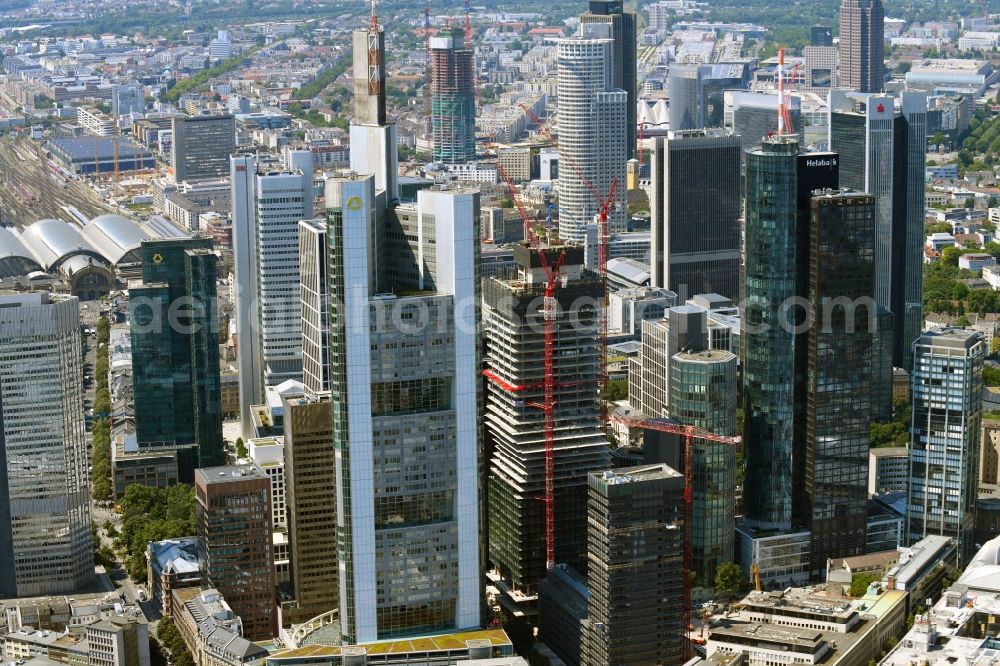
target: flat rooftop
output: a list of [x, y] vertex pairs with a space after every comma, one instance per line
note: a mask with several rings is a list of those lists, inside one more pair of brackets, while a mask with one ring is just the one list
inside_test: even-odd
[[195, 470], [196, 477], [202, 478], [204, 483], [208, 485], [243, 480], [262, 479], [267, 480], [269, 477], [255, 465], [237, 465], [213, 467], [200, 469]]
[[497, 647], [513, 646], [510, 639], [502, 629], [478, 630], [415, 637], [407, 639], [380, 641], [352, 646], [338, 646], [316, 645], [305, 646], [290, 650], [280, 651], [271, 655], [271, 659], [339, 656], [345, 653], [357, 654], [353, 648], [364, 648], [366, 655], [402, 655], [414, 653], [456, 651], [466, 649], [470, 641], [489, 641], [492, 646]]

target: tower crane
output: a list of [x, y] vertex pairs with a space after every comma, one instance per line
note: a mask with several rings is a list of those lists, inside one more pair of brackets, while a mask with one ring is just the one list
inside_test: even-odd
[[693, 553], [692, 532], [693, 510], [694, 449], [696, 441], [701, 441], [727, 445], [739, 445], [742, 440], [738, 435], [734, 437], [719, 435], [691, 425], [683, 425], [668, 419], [651, 419], [637, 418], [621, 413], [611, 414], [611, 420], [627, 427], [634, 427], [683, 436], [684, 446], [684, 496], [683, 595], [682, 628], [683, 635], [682, 646], [686, 660], [690, 655], [690, 649], [687, 633], [691, 624], [691, 577], [693, 569]]

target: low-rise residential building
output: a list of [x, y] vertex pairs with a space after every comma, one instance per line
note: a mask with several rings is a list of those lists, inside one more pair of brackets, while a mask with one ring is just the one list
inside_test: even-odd
[[218, 590], [199, 587], [173, 590], [174, 618], [175, 624], [197, 666], [260, 666], [269, 652], [265, 649], [244, 638], [241, 618], [235, 614]]
[[996, 266], [997, 262], [992, 255], [985, 253], [968, 253], [959, 256], [959, 268], [972, 271], [978, 273], [986, 268]]

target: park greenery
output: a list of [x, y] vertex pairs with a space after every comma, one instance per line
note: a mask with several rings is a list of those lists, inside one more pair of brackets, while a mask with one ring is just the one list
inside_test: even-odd
[[194, 661], [181, 635], [170, 617], [165, 617], [159, 621], [157, 629], [156, 637], [159, 641], [169, 652], [172, 663], [176, 666], [194, 666]]
[[196, 534], [195, 497], [193, 487], [182, 483], [168, 488], [151, 488], [136, 484], [129, 486], [119, 503], [122, 514], [122, 531], [115, 540], [116, 547], [124, 553], [123, 564], [130, 577], [138, 584], [147, 581], [146, 552], [148, 542], [190, 536]]
[[211, 80], [222, 76], [242, 65], [244, 61], [252, 57], [260, 48], [256, 47], [242, 54], [236, 55], [222, 61], [218, 64], [179, 81], [163, 95], [165, 100], [175, 104], [183, 94], [200, 92], [206, 89]]
[[870, 448], [899, 447], [907, 446], [909, 439], [910, 413], [910, 402], [904, 397], [894, 397], [893, 402], [892, 419], [885, 423], [870, 423]]
[[106, 317], [102, 317], [97, 323], [97, 343], [94, 377], [96, 385], [96, 392], [93, 406], [91, 467], [92, 465], [92, 495], [96, 501], [110, 501], [113, 495], [111, 451], [111, 409], [109, 387], [109, 345], [110, 323]]
[[337, 62], [323, 70], [316, 79], [311, 82], [304, 85], [293, 92], [292, 97], [297, 100], [306, 100], [316, 98], [330, 85], [336, 81], [339, 77], [345, 73], [352, 62], [352, 58], [350, 54], [346, 54], [340, 58]]
[[878, 582], [881, 578], [881, 573], [867, 572], [864, 573], [858, 573], [853, 575], [851, 584], [849, 589], [849, 593], [852, 598], [859, 598], [864, 596], [872, 582]]
[[743, 584], [743, 573], [741, 568], [736, 563], [726, 562], [719, 565], [716, 570], [715, 581], [715, 592], [716, 596], [731, 599], [737, 596], [741, 591]]

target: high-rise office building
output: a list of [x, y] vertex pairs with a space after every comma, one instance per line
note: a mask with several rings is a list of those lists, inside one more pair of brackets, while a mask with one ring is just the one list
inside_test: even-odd
[[747, 456], [743, 504], [747, 522], [765, 529], [789, 529], [793, 519], [793, 492], [801, 493], [802, 481], [793, 470], [794, 444], [796, 419], [803, 416], [802, 384], [805, 378], [806, 343], [796, 325], [795, 298], [801, 296], [808, 269], [808, 252], [797, 252], [798, 247], [806, 248], [810, 194], [816, 189], [837, 188], [837, 158], [829, 153], [800, 154], [798, 137], [792, 135], [766, 137], [759, 148], [746, 155], [746, 204], [744, 286], [742, 318], [747, 327], [740, 337], [743, 378], [744, 437]]
[[[537, 253], [521, 244], [513, 249], [517, 273], [507, 279], [494, 278], [484, 283], [484, 325], [487, 337], [488, 388], [485, 421], [492, 456], [489, 463], [489, 553], [491, 562], [512, 588], [530, 592], [546, 572], [545, 504], [536, 499], [545, 493], [545, 416], [534, 404], [544, 400], [542, 359], [544, 342], [543, 325], [538, 306], [545, 290], [546, 275]], [[556, 379], [573, 378], [560, 385], [553, 413], [555, 437], [555, 558], [558, 563], [567, 563], [580, 572], [586, 572], [586, 479], [589, 472], [608, 467], [608, 448], [601, 426], [597, 379], [600, 365], [597, 338], [598, 311], [591, 305], [602, 299], [602, 287], [597, 274], [583, 268], [583, 251], [579, 247], [554, 245], [544, 249], [550, 266], [554, 266], [561, 252], [566, 254], [562, 270], [565, 280], [555, 293], [558, 304], [555, 323], [555, 345], [561, 352], [554, 358], [553, 375]]]
[[235, 150], [235, 120], [233, 115], [174, 117], [171, 122], [173, 135], [171, 164], [175, 182], [191, 181], [226, 177], [229, 166], [229, 157]]
[[839, 35], [841, 84], [848, 89], [863, 93], [883, 91], [884, 81], [884, 13], [882, 0], [841, 0], [840, 9], [840, 28]]
[[[225, 456], [222, 427], [221, 386], [219, 359], [216, 256], [208, 237], [142, 241], [143, 279], [130, 285], [129, 290], [135, 425], [139, 449], [170, 449], [178, 451], [178, 480], [191, 484], [194, 467], [224, 464]], [[189, 303], [191, 307], [177, 307]]]
[[[731, 94], [732, 106], [732, 124], [734, 133], [740, 137], [743, 151], [749, 151], [760, 146], [764, 138], [777, 132], [778, 122], [778, 94], [754, 91], [736, 91]], [[801, 117], [801, 100], [797, 95], [787, 94], [786, 99], [789, 109], [789, 115], [792, 122], [792, 131], [799, 135], [800, 143], [804, 145], [804, 124]]]
[[327, 181], [329, 299], [340, 306], [330, 319], [330, 382], [336, 462], [341, 626], [347, 642], [366, 642], [390, 636], [479, 626], [481, 581], [479, 507], [480, 444], [479, 429], [480, 380], [478, 254], [479, 192], [466, 189], [421, 189], [415, 206], [382, 212], [372, 176], [352, 176]]
[[302, 324], [300, 282], [299, 221], [313, 217], [313, 186], [311, 153], [307, 151], [291, 151], [290, 164], [300, 167], [292, 171], [258, 173], [254, 156], [233, 156], [231, 160], [233, 239], [236, 285], [237, 351], [239, 360], [240, 406], [245, 437], [252, 437], [250, 406], [263, 403], [265, 387], [278, 385], [290, 379], [302, 380]]
[[613, 666], [681, 663], [683, 583], [679, 572], [683, 565], [684, 476], [665, 464], [624, 468], [588, 474], [588, 560], [589, 614], [584, 642], [582, 663], [595, 666]]
[[983, 384], [982, 371], [987, 345], [978, 333], [960, 329], [934, 329], [924, 333], [914, 343], [914, 360], [911, 378], [912, 416], [909, 450], [910, 460], [907, 525], [908, 543], [912, 544], [929, 535], [941, 535], [953, 538], [957, 544], [957, 566], [962, 567], [974, 552], [975, 517]]
[[290, 559], [290, 575], [295, 598], [294, 608], [284, 611], [293, 623], [301, 623], [339, 606], [337, 531], [336, 458], [332, 440], [332, 407], [328, 394], [318, 395], [309, 391], [308, 386], [301, 396], [283, 396], [283, 411], [286, 494]]
[[473, 50], [464, 45], [464, 30], [456, 26], [430, 38], [430, 49], [432, 72], [431, 89], [433, 141], [433, 161], [450, 164], [461, 164], [475, 159], [475, 115], [475, 60]]
[[145, 99], [142, 85], [136, 85], [113, 84], [111, 94], [112, 115], [117, 118], [135, 113], [142, 113], [145, 105]]
[[51, 295], [44, 291], [29, 294], [0, 296], [0, 563], [0, 598], [68, 594], [90, 583], [95, 575], [91, 541], [90, 490], [84, 420], [82, 357], [78, 299], [70, 297]]
[[676, 293], [682, 303], [690, 294], [717, 293], [727, 298], [737, 299], [739, 294], [740, 258], [740, 217], [741, 139], [725, 129], [676, 132], [655, 139], [652, 161], [650, 195], [651, 225], [650, 273], [652, 286], [666, 288]]
[[625, 214], [628, 97], [625, 91], [614, 88], [612, 52], [614, 41], [609, 38], [611, 25], [599, 23], [581, 24], [582, 36], [555, 40], [558, 53], [558, 93], [560, 113], [560, 140], [559, 155], [562, 177], [559, 184], [559, 235], [562, 240], [583, 244], [588, 226], [595, 223], [602, 202], [597, 200], [587, 180], [601, 197], [608, 197], [613, 182], [617, 180], [608, 218], [609, 233], [625, 232]]
[[745, 63], [720, 63], [711, 65], [701, 64], [688, 65], [675, 64], [670, 67], [668, 78], [670, 101], [668, 109], [669, 128], [674, 131], [681, 131], [723, 126], [725, 121], [725, 91], [746, 89], [749, 85], [751, 72]]
[[610, 25], [610, 36], [613, 41], [612, 49], [613, 87], [625, 91], [627, 95], [626, 120], [626, 140], [627, 150], [626, 159], [636, 158], [637, 140], [637, 38], [636, 17], [635, 13], [623, 11], [623, 0], [589, 0], [589, 11], [580, 15], [581, 24], [600, 23]]
[[829, 146], [840, 155], [841, 185], [870, 193], [876, 197], [876, 265], [875, 296], [877, 303], [893, 314], [893, 363], [898, 367], [908, 368], [911, 361], [912, 342], [920, 335], [923, 325], [922, 313], [926, 123], [926, 98], [923, 93], [903, 92], [898, 99], [889, 96], [858, 94], [834, 89], [830, 94]]
[[353, 117], [350, 129], [350, 169], [357, 173], [375, 175], [376, 190], [385, 191], [388, 203], [398, 199], [398, 171], [397, 132], [395, 123], [389, 121], [386, 113], [385, 34], [381, 26], [375, 31], [372, 27], [353, 31], [353, 76], [354, 80]]
[[[735, 538], [736, 446], [710, 442], [699, 442], [693, 454], [692, 559], [696, 585], [709, 590], [714, 589], [716, 569], [721, 564], [733, 561]], [[717, 435], [732, 436], [737, 435], [737, 356], [729, 351], [708, 349], [707, 334], [701, 344], [681, 350], [670, 359], [669, 393], [669, 412], [671, 417], [683, 425], [692, 425]]]
[[325, 219], [299, 221], [300, 287], [302, 326], [302, 349], [303, 383], [309, 392], [316, 394], [329, 391], [329, 356], [328, 341], [329, 321], [327, 257], [328, 249], [326, 244], [327, 232]]
[[212, 586], [223, 595], [235, 614], [241, 618], [244, 637], [252, 641], [268, 641], [277, 635], [275, 575], [272, 550], [271, 480], [255, 465], [198, 468], [195, 473], [196, 512], [200, 544], [199, 559], [202, 572]]
[[874, 281], [874, 198], [869, 194], [833, 190], [812, 196], [809, 235], [808, 301], [814, 320], [806, 333], [808, 349], [805, 395], [794, 398], [805, 403], [804, 436], [805, 472], [804, 501], [795, 509], [811, 532], [811, 572], [816, 580], [824, 574], [828, 560], [865, 553], [866, 537], [869, 430], [872, 413], [872, 374], [877, 308], [872, 297]]

